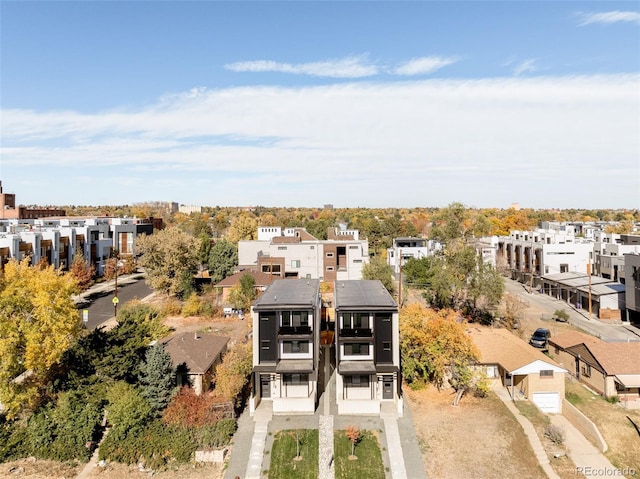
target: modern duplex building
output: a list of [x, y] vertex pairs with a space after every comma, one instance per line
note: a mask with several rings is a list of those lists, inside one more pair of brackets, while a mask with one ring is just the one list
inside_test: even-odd
[[275, 280], [252, 305], [251, 314], [253, 325], [253, 367], [252, 376], [253, 386], [249, 406], [252, 415], [261, 401], [272, 401], [273, 414], [302, 413], [314, 413], [318, 396], [318, 372], [320, 348], [320, 336], [321, 304], [318, 279]]
[[336, 281], [334, 291], [334, 301], [336, 316], [336, 400], [339, 414], [379, 414], [383, 402], [392, 403], [399, 415], [402, 415], [403, 403], [401, 392], [401, 383], [399, 337], [398, 306], [379, 280], [353, 280], [351, 281]]
[[368, 240], [360, 240], [358, 230], [341, 230], [329, 227], [327, 240], [319, 240], [302, 228], [258, 227], [258, 240], [248, 241], [239, 241], [238, 246], [238, 254], [239, 268], [270, 274], [278, 278], [297, 278], [318, 279], [326, 281], [362, 279], [362, 267], [369, 261]]

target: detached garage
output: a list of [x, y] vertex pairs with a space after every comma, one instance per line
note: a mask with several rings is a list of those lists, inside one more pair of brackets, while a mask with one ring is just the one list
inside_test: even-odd
[[542, 412], [549, 413], [561, 413], [561, 405], [560, 394], [557, 392], [534, 392], [532, 396], [532, 401]]
[[480, 352], [480, 358], [479, 362], [490, 377], [499, 378], [508, 391], [513, 400], [529, 400], [545, 413], [561, 413], [565, 390], [565, 375], [567, 371], [545, 355], [505, 329], [496, 329], [474, 326], [467, 330]]

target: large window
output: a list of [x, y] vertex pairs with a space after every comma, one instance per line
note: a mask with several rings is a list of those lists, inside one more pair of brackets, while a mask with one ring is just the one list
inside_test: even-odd
[[342, 314], [342, 328], [347, 329], [371, 329], [369, 313], [353, 312], [346, 312]]
[[351, 356], [357, 356], [359, 355], [364, 356], [368, 356], [370, 352], [370, 344], [366, 343], [344, 343], [344, 355]]
[[309, 353], [309, 341], [293, 341], [283, 341], [282, 345], [283, 347], [283, 353], [289, 354], [292, 353]]
[[309, 326], [309, 311], [281, 311], [281, 326], [286, 327], [292, 327]]
[[348, 387], [363, 387], [361, 388], [369, 387], [369, 375], [351, 375], [349, 376], [345, 376], [345, 382]]
[[308, 384], [308, 374], [283, 374], [283, 383], [288, 386], [299, 385], [304, 385]]

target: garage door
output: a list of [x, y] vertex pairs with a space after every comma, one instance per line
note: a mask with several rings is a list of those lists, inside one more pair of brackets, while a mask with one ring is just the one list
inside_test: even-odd
[[533, 393], [532, 401], [542, 412], [549, 413], [560, 413], [560, 397], [559, 393], [555, 392], [545, 392], [543, 393]]

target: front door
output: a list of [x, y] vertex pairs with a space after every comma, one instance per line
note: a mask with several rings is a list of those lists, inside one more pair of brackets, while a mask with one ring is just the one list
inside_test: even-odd
[[383, 380], [383, 399], [393, 399], [394, 395], [393, 394], [393, 378], [389, 377], [384, 377]]
[[264, 398], [270, 398], [270, 394], [271, 390], [270, 385], [270, 377], [267, 375], [261, 375], [260, 378], [260, 389], [261, 397]]

